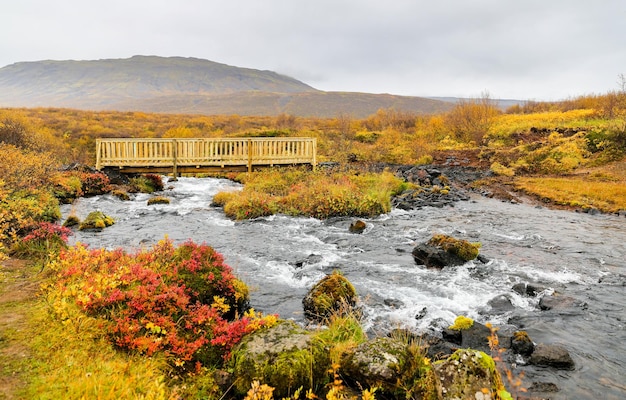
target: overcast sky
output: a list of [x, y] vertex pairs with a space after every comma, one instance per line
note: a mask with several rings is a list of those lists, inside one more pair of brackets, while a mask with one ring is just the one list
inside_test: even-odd
[[195, 57], [241, 67], [272, 70], [298, 79], [320, 90], [383, 93], [417, 96], [479, 97], [485, 91], [493, 98], [532, 100], [555, 100], [618, 89], [619, 74], [626, 74], [626, 1], [621, 0], [223, 0], [3, 0], [0, 28], [0, 67], [22, 61], [57, 60], [90, 60], [148, 55]]

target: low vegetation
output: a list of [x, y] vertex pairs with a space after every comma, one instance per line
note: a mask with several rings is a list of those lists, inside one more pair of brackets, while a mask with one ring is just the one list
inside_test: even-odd
[[236, 179], [244, 183], [244, 190], [237, 192], [228, 192], [218, 193], [214, 199], [214, 204], [223, 206], [226, 215], [237, 220], [255, 218], [279, 213], [296, 216], [308, 216], [322, 219], [339, 216], [374, 216], [389, 212], [391, 208], [391, 196], [402, 192], [408, 186], [405, 182], [388, 172], [380, 174], [368, 173], [320, 171], [315, 172], [299, 168], [286, 170], [271, 169], [251, 174], [242, 174]]

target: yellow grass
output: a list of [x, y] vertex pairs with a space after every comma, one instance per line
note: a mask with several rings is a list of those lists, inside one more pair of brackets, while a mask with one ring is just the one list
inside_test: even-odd
[[562, 177], [524, 177], [515, 179], [515, 186], [530, 194], [538, 196], [560, 205], [585, 208], [596, 208], [604, 212], [615, 212], [626, 209], [626, 158], [624, 160], [604, 166], [585, 170], [574, 176]]

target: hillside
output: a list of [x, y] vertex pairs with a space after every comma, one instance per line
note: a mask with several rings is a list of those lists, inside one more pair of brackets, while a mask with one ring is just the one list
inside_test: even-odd
[[126, 59], [112, 59], [89, 61], [54, 61], [20, 62], [0, 68], [0, 107], [57, 107], [93, 110], [116, 110], [177, 113], [258, 115], [274, 115], [285, 113], [300, 116], [332, 117], [345, 112], [355, 117], [365, 117], [382, 108], [389, 108], [417, 113], [428, 113], [444, 111], [452, 108], [449, 103], [426, 98], [355, 93], [323, 92], [295, 79], [273, 72], [232, 66], [195, 58], [144, 56], [136, 56]]

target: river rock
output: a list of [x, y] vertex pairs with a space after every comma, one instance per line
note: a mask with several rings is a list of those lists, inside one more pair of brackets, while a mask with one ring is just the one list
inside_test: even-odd
[[523, 296], [528, 296], [533, 297], [547, 289], [541, 285], [534, 284], [522, 282], [515, 284], [512, 288], [513, 290]]
[[309, 265], [317, 264], [322, 262], [323, 260], [323, 256], [318, 254], [310, 254], [310, 255], [306, 257], [306, 259], [294, 262], [293, 264], [295, 267], [299, 269]]
[[558, 386], [555, 384], [551, 382], [532, 382], [529, 388], [528, 387], [528, 392], [533, 393], [538, 393], [536, 392], [545, 393], [551, 393], [558, 392], [559, 390]]
[[516, 331], [511, 339], [511, 349], [517, 354], [528, 357], [533, 353], [535, 347], [533, 342], [525, 331]]
[[456, 255], [446, 251], [444, 249], [425, 243], [419, 244], [413, 249], [412, 254], [415, 261], [418, 265], [423, 265], [429, 268], [435, 268], [440, 269], [447, 266], [457, 266], [465, 264], [467, 261]]
[[429, 393], [440, 393], [441, 389], [432, 369], [422, 376], [423, 372], [416, 364], [416, 358], [423, 356], [411, 352], [406, 340], [389, 337], [377, 337], [359, 345], [352, 351], [344, 355], [341, 363], [343, 373], [352, 382], [357, 383], [365, 388], [379, 387], [383, 394], [396, 393], [399, 389], [398, 383], [407, 384], [411, 383], [415, 384], [413, 395], [417, 398], [422, 398], [421, 393], [423, 389]]
[[572, 297], [562, 295], [554, 294], [541, 297], [539, 304], [539, 308], [544, 311], [551, 310], [564, 310], [574, 308], [579, 308], [586, 309], [587, 307], [586, 303], [578, 301], [578, 300]]
[[461, 347], [465, 348], [469, 348], [486, 352], [490, 352], [489, 339], [491, 334], [491, 330], [486, 326], [475, 321], [470, 328], [461, 330]]
[[366, 228], [366, 224], [365, 222], [361, 220], [357, 220], [352, 223], [349, 227], [349, 232], [352, 233], [361, 234]]
[[515, 308], [510, 298], [506, 294], [501, 294], [489, 300], [487, 304], [491, 307], [491, 312], [493, 313], [500, 314], [509, 311], [513, 310]]
[[274, 395], [279, 398], [287, 397], [300, 387], [307, 389], [311, 387], [311, 382], [315, 384], [325, 380], [330, 364], [327, 351], [315, 346], [312, 334], [300, 327], [292, 321], [282, 321], [276, 326], [258, 331], [246, 336], [233, 350], [229, 365], [233, 372], [236, 393], [244, 394], [249, 390], [254, 380], [259, 380], [268, 385], [275, 388]]
[[435, 361], [447, 358], [451, 355], [458, 349], [458, 345], [452, 343], [436, 336], [428, 334], [424, 334], [420, 339], [426, 348], [427, 355], [431, 360]]
[[569, 370], [574, 369], [575, 365], [573, 360], [565, 347], [559, 345], [549, 344], [538, 344], [535, 348], [529, 359], [529, 364], [533, 365], [551, 367], [558, 369], [562, 369]]
[[481, 351], [470, 349], [460, 349], [447, 359], [433, 364], [437, 374], [440, 378], [443, 391], [442, 399], [472, 399], [485, 398], [482, 390], [486, 389], [491, 391], [502, 386], [502, 379], [496, 368], [494, 360], [488, 355]]
[[480, 244], [471, 243], [465, 240], [455, 238], [447, 235], [438, 234], [434, 236], [427, 242], [419, 244], [413, 249], [412, 254], [415, 261], [418, 265], [424, 265], [428, 268], [442, 268], [446, 266], [457, 266], [462, 265], [471, 260], [476, 259], [479, 253]]
[[358, 314], [356, 307], [358, 296], [354, 287], [340, 272], [336, 271], [323, 278], [311, 288], [303, 300], [303, 305], [305, 317], [309, 320], [315, 322], [323, 322], [334, 313], [344, 314], [349, 313]]

